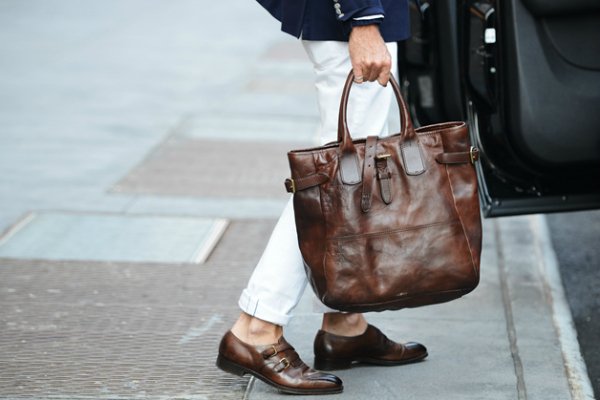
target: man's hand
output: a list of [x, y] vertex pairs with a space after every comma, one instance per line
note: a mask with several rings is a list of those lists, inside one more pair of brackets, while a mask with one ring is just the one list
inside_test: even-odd
[[378, 25], [372, 24], [373, 25], [356, 26], [352, 28], [349, 40], [349, 50], [351, 62], [355, 77], [355, 82], [360, 83], [364, 81], [373, 81], [377, 80], [382, 86], [386, 86], [389, 80], [391, 67], [391, 57], [380, 33]]

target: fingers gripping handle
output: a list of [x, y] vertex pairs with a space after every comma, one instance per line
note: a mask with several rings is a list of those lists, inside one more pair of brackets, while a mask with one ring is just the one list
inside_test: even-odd
[[[347, 124], [347, 109], [349, 96], [351, 87], [354, 81], [354, 72], [351, 70], [345, 83], [342, 94], [340, 105], [338, 120], [338, 140], [340, 152], [340, 173], [342, 182], [346, 184], [356, 184], [361, 182], [360, 166], [357, 154]], [[401, 141], [406, 141], [415, 136], [415, 134], [406, 104], [403, 98], [398, 84], [393, 75], [390, 75], [390, 82], [399, 106], [401, 126]]]
[[[355, 151], [351, 136], [347, 124], [347, 109], [350, 90], [354, 81], [354, 72], [351, 70], [345, 83], [342, 94], [338, 118], [338, 141], [340, 148], [342, 154], [354, 153]], [[401, 127], [401, 132], [404, 141], [411, 138], [415, 135], [407, 106], [401, 94], [400, 88], [393, 75], [390, 75], [390, 83], [394, 92], [399, 108]]]

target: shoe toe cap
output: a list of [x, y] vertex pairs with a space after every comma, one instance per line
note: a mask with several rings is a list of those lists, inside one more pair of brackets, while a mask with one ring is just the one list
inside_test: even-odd
[[410, 358], [417, 357], [423, 357], [427, 355], [427, 348], [423, 345], [417, 342], [409, 342], [404, 344], [407, 354]]
[[343, 384], [342, 380], [337, 376], [332, 374], [319, 371], [314, 371], [310, 376], [310, 380], [317, 386], [325, 388], [342, 388]]

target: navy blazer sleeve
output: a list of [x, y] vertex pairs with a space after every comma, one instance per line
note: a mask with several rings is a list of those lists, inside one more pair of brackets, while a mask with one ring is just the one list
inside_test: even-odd
[[380, 31], [385, 41], [389, 42], [403, 40], [409, 37], [408, 0], [259, 0], [257, 1], [282, 23], [282, 31], [306, 40], [326, 40], [347, 41], [352, 25], [359, 23], [354, 18], [373, 15], [382, 15], [385, 17], [374, 21], [361, 21], [360, 24], [371, 23], [379, 23]]
[[341, 10], [336, 14], [339, 21], [347, 21], [353, 18], [361, 17], [363, 16], [380, 14], [385, 15], [385, 11], [380, 0], [339, 0], [333, 3], [339, 3], [340, 7], [335, 9]]

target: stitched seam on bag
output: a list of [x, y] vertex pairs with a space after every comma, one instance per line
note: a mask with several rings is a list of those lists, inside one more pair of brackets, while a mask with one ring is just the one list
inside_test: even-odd
[[418, 135], [426, 135], [434, 133], [440, 133], [445, 131], [464, 128], [467, 125], [463, 122], [464, 123], [458, 123], [457, 121], [457, 125], [449, 126], [448, 127], [448, 123], [443, 123], [431, 125], [430, 126], [434, 126], [439, 125], [440, 129], [436, 129], [432, 131], [426, 131], [420, 132], [419, 129], [422, 129], [430, 127], [426, 126], [421, 128], [417, 128], [414, 132]]
[[389, 230], [370, 233], [355, 234], [353, 235], [340, 236], [327, 239], [329, 241], [347, 241], [358, 240], [364, 238], [381, 236], [385, 236], [397, 233], [417, 230], [424, 229], [437, 226], [448, 225], [452, 225], [460, 222], [459, 218], [454, 220], [445, 221], [427, 224], [409, 227], [407, 227]]
[[453, 130], [457, 130], [463, 128], [461, 127], [451, 127], [449, 128], [439, 129], [423, 131], [421, 132], [414, 132], [419, 136], [424, 135], [441, 133], [448, 132]]
[[443, 131], [442, 130], [439, 130], [430, 132], [422, 133], [417, 133], [418, 136], [423, 136], [438, 135], [443, 133]]
[[426, 128], [437, 127], [437, 128], [444, 127], [459, 127], [464, 126], [467, 124], [463, 121], [446, 121], [448, 122], [443, 122], [431, 124], [429, 125], [416, 128], [415, 131], [422, 130]]
[[416, 132], [415, 132], [417, 136], [424, 136], [438, 134], [442, 134], [451, 130], [456, 130], [461, 129], [464, 127], [462, 126], [455, 126], [457, 127], [453, 127], [441, 129], [437, 129], [432, 131]]
[[449, 184], [452, 195], [454, 206], [455, 209], [461, 224], [461, 228], [463, 232], [464, 237], [468, 247], [471, 260], [472, 266], [475, 276], [479, 278], [479, 274], [477, 270], [473, 256], [473, 252], [467, 235], [465, 229], [463, 220], [456, 204], [456, 200], [453, 188], [448, 169], [448, 165], [446, 163], [445, 169]]

